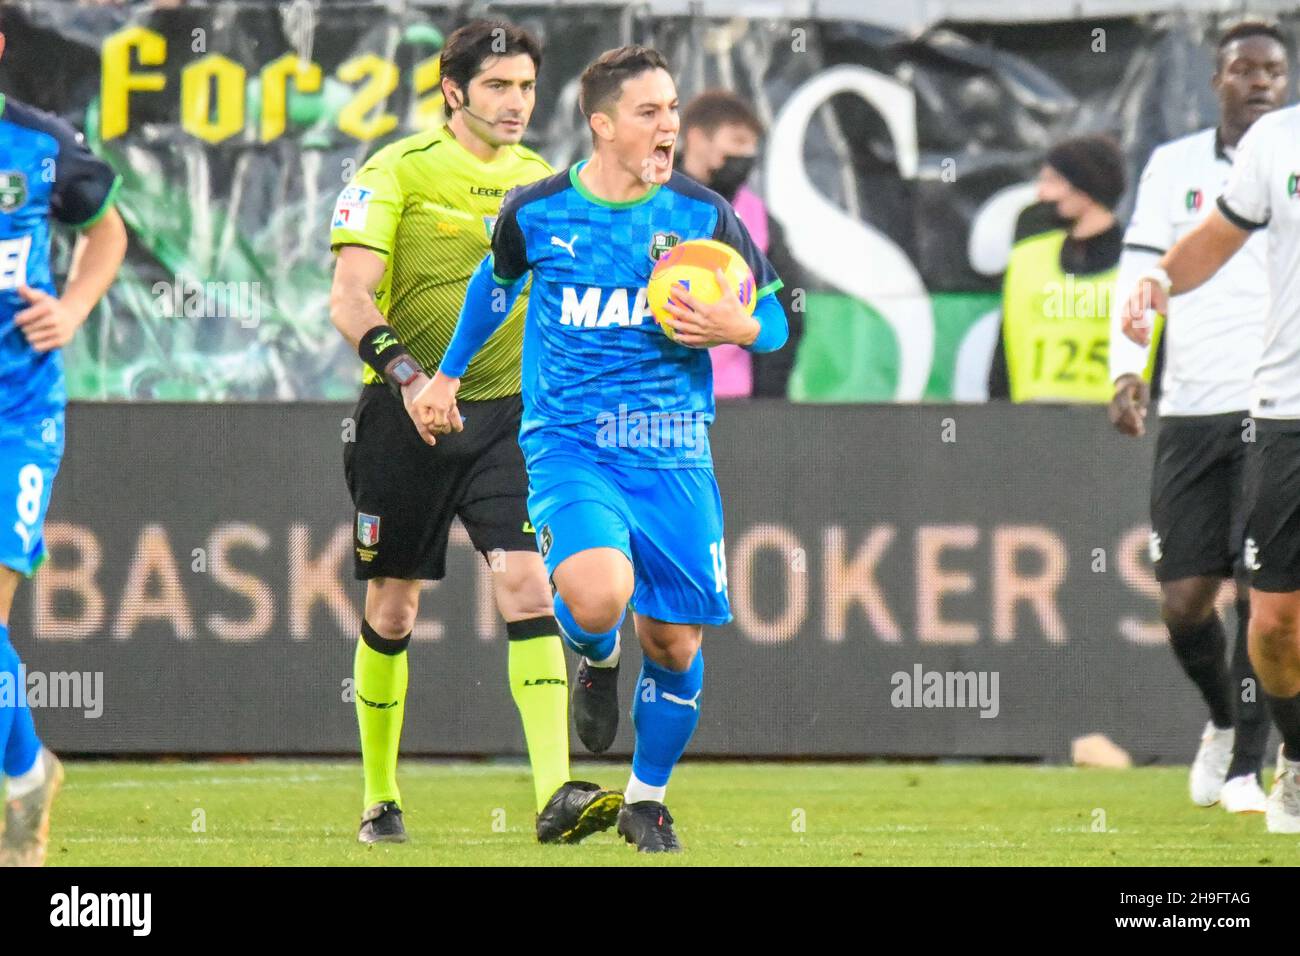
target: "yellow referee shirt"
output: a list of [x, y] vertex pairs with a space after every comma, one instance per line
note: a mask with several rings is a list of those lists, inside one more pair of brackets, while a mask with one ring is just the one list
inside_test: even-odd
[[[386, 260], [387, 267], [377, 291], [377, 307], [405, 345], [429, 373], [438, 367], [453, 333], [471, 274], [490, 250], [491, 233], [504, 195], [512, 188], [549, 176], [554, 171], [538, 154], [520, 145], [505, 148], [493, 162], [484, 162], [464, 148], [446, 125], [393, 142], [372, 156], [340, 195], [332, 218], [331, 249], [353, 244], [370, 249]], [[521, 294], [506, 321], [469, 364], [457, 396], [468, 401], [497, 398], [519, 393], [523, 321], [528, 299]], [[383, 381], [368, 365], [362, 379], [367, 383]]]

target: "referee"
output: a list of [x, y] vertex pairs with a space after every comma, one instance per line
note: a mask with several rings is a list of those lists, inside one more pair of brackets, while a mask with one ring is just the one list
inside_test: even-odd
[[[1211, 281], [1175, 299], [1165, 344], [1159, 409], [1161, 422], [1152, 477], [1150, 553], [1161, 592], [1161, 610], [1174, 655], [1207, 704], [1210, 715], [1188, 778], [1191, 800], [1202, 807], [1219, 803], [1231, 813], [1264, 812], [1266, 800], [1258, 778], [1270, 725], [1248, 655], [1249, 581], [1241, 562], [1246, 516], [1246, 445], [1243, 434], [1250, 407], [1251, 380], [1260, 357], [1269, 303], [1266, 238], [1256, 233]], [[1228, 30], [1219, 41], [1212, 83], [1221, 107], [1218, 125], [1164, 144], [1154, 151], [1140, 179], [1134, 216], [1127, 230], [1117, 286], [1124, 293], [1183, 235], [1210, 214], [1227, 181], [1238, 142], [1257, 119], [1283, 105], [1288, 83], [1288, 52], [1276, 27], [1250, 20]], [[1116, 295], [1109, 361], [1116, 392], [1110, 406], [1110, 420], [1124, 435], [1142, 435], [1148, 397], [1148, 349], [1128, 341], [1119, 328], [1123, 295]], [[1224, 625], [1215, 605], [1221, 581], [1237, 575], [1237, 636], [1228, 668]]]
[[495, 598], [509, 637], [509, 682], [524, 728], [533, 776], [539, 842], [573, 842], [613, 824], [622, 803], [622, 794], [569, 778], [566, 667], [546, 574], [526, 508], [528, 481], [517, 437], [521, 419], [520, 374], [524, 297], [467, 370], [462, 390], [465, 430], [436, 438], [411, 406], [440, 362], [456, 323], [469, 278], [490, 248], [491, 232], [505, 192], [553, 173], [543, 159], [520, 144], [534, 105], [540, 46], [530, 34], [502, 20], [473, 20], [447, 37], [440, 63], [446, 125], [396, 141], [374, 155], [340, 194], [332, 221], [331, 245], [337, 258], [330, 303], [331, 320], [365, 362], [362, 391], [355, 411], [356, 439], [344, 447], [345, 474], [355, 508], [355, 575], [368, 583], [355, 664], [355, 693], [365, 779], [364, 811], [358, 838], [363, 843], [406, 841], [396, 771], [407, 684], [407, 653], [422, 581], [443, 579], [450, 524], [459, 516], [476, 550], [505, 558], [493, 563]]

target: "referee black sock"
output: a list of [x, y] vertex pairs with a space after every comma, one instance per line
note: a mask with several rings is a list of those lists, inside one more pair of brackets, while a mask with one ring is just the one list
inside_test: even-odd
[[1283, 740], [1284, 746], [1284, 756], [1289, 760], [1300, 760], [1300, 695], [1286, 698], [1266, 694], [1269, 710]]
[[1237, 619], [1237, 634], [1232, 659], [1232, 682], [1231, 689], [1236, 715], [1235, 723], [1236, 729], [1232, 762], [1228, 771], [1228, 779], [1246, 775], [1259, 775], [1270, 730], [1268, 710], [1264, 694], [1249, 658], [1247, 634], [1250, 607], [1248, 598], [1236, 601]]
[[1226, 660], [1226, 640], [1222, 621], [1216, 610], [1204, 621], [1190, 627], [1177, 627], [1169, 625], [1171, 647], [1183, 670], [1198, 688], [1210, 711], [1212, 722], [1216, 728], [1225, 729], [1233, 726], [1232, 694]]

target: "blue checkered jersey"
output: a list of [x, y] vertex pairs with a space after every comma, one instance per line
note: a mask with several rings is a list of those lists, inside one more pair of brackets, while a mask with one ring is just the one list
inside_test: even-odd
[[680, 241], [715, 238], [740, 252], [755, 276], [755, 301], [780, 289], [781, 281], [726, 199], [679, 172], [637, 200], [617, 204], [594, 197], [578, 177], [582, 162], [562, 173], [510, 191], [504, 201], [493, 233], [492, 272], [498, 284], [510, 284], [532, 272], [522, 354], [523, 418], [519, 441], [529, 461], [549, 448], [577, 448], [599, 460], [652, 468], [712, 467], [706, 432], [714, 417], [712, 370], [708, 350], [689, 348], [669, 340], [646, 305], [646, 285], [658, 256]]
[[0, 95], [0, 422], [39, 417], [66, 402], [61, 355], [58, 350], [41, 354], [31, 349], [13, 317], [28, 306], [17, 290], [21, 284], [56, 295], [50, 263], [50, 219], [75, 227], [88, 227], [107, 209], [119, 180], [110, 167], [89, 152], [81, 135], [62, 119]]

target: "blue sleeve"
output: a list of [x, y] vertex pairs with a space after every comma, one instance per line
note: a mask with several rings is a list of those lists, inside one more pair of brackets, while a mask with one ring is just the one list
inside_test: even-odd
[[443, 374], [453, 378], [462, 377], [471, 360], [506, 319], [524, 284], [522, 276], [509, 284], [493, 275], [493, 255], [487, 255], [471, 277], [453, 337], [449, 343], [439, 368]]
[[753, 315], [760, 323], [760, 331], [754, 342], [746, 347], [751, 353], [764, 353], [776, 351], [786, 343], [788, 336], [788, 320], [783, 308], [774, 293], [770, 292], [758, 299]]

